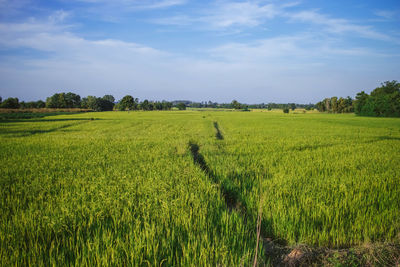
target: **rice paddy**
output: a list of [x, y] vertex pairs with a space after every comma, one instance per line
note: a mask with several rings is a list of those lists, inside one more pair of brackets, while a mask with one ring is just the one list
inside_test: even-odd
[[[203, 111], [191, 110], [187, 111], [121, 112], [88, 113], [6, 120], [0, 121], [0, 191], [0, 265], [57, 265], [216, 266], [253, 265], [257, 244], [257, 217], [261, 218], [261, 236], [288, 247], [303, 244], [315, 248], [339, 249], [378, 243], [400, 244], [400, 120], [393, 118], [375, 118], [357, 117], [352, 114], [336, 114], [302, 113]], [[257, 264], [261, 266], [271, 264], [264, 242], [260, 242], [257, 253]]]

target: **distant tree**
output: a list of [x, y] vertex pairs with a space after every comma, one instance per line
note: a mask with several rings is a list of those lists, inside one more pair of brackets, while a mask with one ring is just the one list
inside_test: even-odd
[[97, 97], [95, 96], [87, 96], [84, 102], [85, 108], [91, 109], [96, 111], [97, 109], [98, 111], [98, 104]]
[[98, 110], [96, 111], [112, 111], [114, 107], [114, 103], [110, 101], [106, 100], [103, 98], [98, 98], [97, 101]]
[[335, 95], [335, 97], [331, 97], [330, 101], [331, 107], [330, 105], [330, 110], [328, 111], [335, 113], [337, 113], [338, 107], [338, 99]]
[[81, 97], [79, 95], [69, 92], [64, 95], [67, 109], [68, 108], [80, 108], [81, 106]]
[[115, 103], [115, 98], [111, 95], [105, 95], [101, 98], [112, 103]]
[[155, 110], [155, 103], [153, 102], [149, 102], [149, 108], [150, 112], [151, 110]]
[[57, 108], [58, 106], [58, 94], [54, 94], [53, 96], [49, 97], [47, 97], [46, 102], [46, 107], [49, 108]]
[[382, 82], [381, 86], [373, 90], [370, 95], [370, 101], [373, 102], [373, 110], [374, 116], [382, 116], [387, 117], [391, 116], [400, 117], [400, 84], [396, 81], [387, 81], [383, 83]]
[[367, 101], [369, 97], [369, 95], [363, 91], [362, 91], [358, 93], [357, 94], [355, 98], [354, 105], [354, 112], [358, 115], [360, 115], [364, 106], [365, 106]]
[[[38, 101], [22, 102], [20, 102], [20, 108], [24, 109], [25, 108], [29, 109], [36, 108], [40, 108], [44, 107], [44, 103], [44, 102], [40, 100]], [[41, 106], [42, 104], [43, 106]]]
[[2, 102], [2, 97], [0, 95], [0, 106]]
[[11, 98], [11, 97], [6, 99], [1, 103], [1, 107], [3, 108], [14, 109], [18, 109], [20, 106], [18, 98]]
[[353, 101], [353, 100], [349, 95], [345, 100], [345, 107], [346, 107], [344, 112], [354, 112]]
[[331, 110], [331, 99], [329, 98], [325, 98], [324, 101], [325, 111], [326, 111], [330, 112]]
[[157, 102], [154, 103], [155, 110], [163, 110], [163, 104], [162, 103], [157, 101]]
[[290, 107], [292, 110], [293, 112], [296, 108], [296, 104], [294, 103], [290, 103], [290, 105], [289, 103]]
[[342, 97], [340, 97], [337, 102], [337, 113], [343, 113], [345, 111], [346, 107], [346, 103], [344, 98]]
[[57, 93], [52, 96], [47, 98], [46, 101], [46, 107], [51, 108], [80, 108], [81, 106], [81, 99], [79, 95], [69, 92], [67, 93]]
[[106, 95], [102, 97], [100, 101], [101, 102], [102, 110], [105, 111], [112, 111], [115, 105], [115, 98], [111, 95]]
[[177, 104], [177, 108], [180, 110], [186, 110], [186, 106], [185, 103], [181, 103], [183, 102]]
[[39, 101], [36, 101], [36, 108], [45, 108], [45, 102], [41, 100], [37, 100]]
[[172, 103], [173, 102], [162, 102], [163, 110], [171, 110], [172, 106], [173, 106]]
[[231, 103], [232, 108], [236, 109], [240, 109], [241, 108], [241, 104], [236, 100], [233, 100]]
[[132, 96], [128, 95], [126, 95], [120, 100], [119, 105], [119, 110], [134, 110], [135, 108], [135, 100]]
[[289, 108], [284, 108], [283, 111], [285, 113], [289, 113]]
[[60, 93], [55, 95], [57, 105], [56, 108], [67, 108], [67, 103], [65, 95], [65, 93]]
[[317, 103], [316, 106], [317, 110], [321, 112], [325, 112], [326, 111], [325, 102], [323, 101], [321, 101]]
[[146, 98], [140, 105], [140, 109], [144, 110], [147, 111], [145, 110], [150, 110], [150, 103]]

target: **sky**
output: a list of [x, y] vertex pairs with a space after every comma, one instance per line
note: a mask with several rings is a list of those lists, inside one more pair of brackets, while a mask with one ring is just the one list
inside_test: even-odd
[[326, 97], [353, 97], [362, 90], [369, 92], [385, 81], [400, 80], [400, 0], [338, 0], [334, 1], [316, 0], [218, 0], [214, 1], [170, 0], [0, 0], [0, 94], [1, 98], [16, 97], [25, 101], [43, 99], [57, 92], [74, 92], [84, 97], [88, 95], [101, 96], [111, 93], [117, 100], [128, 94], [143, 100], [180, 100], [230, 102], [234, 99], [246, 103], [292, 102], [301, 103], [315, 103]]

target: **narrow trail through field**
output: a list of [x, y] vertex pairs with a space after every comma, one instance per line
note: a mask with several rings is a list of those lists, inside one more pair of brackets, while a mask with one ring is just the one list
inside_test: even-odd
[[[229, 189], [224, 183], [222, 178], [217, 176], [215, 172], [210, 169], [204, 157], [200, 152], [200, 148], [198, 144], [192, 141], [189, 142], [189, 147], [194, 163], [200, 167], [204, 172], [215, 184], [219, 186], [221, 193], [224, 198], [227, 209], [231, 212], [238, 212], [243, 217], [245, 222], [247, 222], [248, 218], [253, 218], [257, 222], [256, 229], [257, 237], [263, 245], [264, 251], [264, 260], [267, 260], [275, 266], [283, 266], [292, 265], [285, 258], [289, 250], [286, 247], [275, 244], [272, 238], [267, 238], [262, 226], [262, 218], [261, 214], [252, 214], [248, 210], [239, 193], [238, 195], [239, 190], [230, 184]], [[219, 127], [218, 122], [214, 121], [213, 124], [216, 131], [216, 139], [220, 141], [224, 139]]]
[[243, 214], [245, 213], [245, 207], [238, 198], [234, 191], [227, 188], [222, 184], [221, 184], [219, 180], [215, 174], [208, 166], [203, 156], [199, 151], [199, 145], [193, 142], [189, 142], [189, 148], [195, 164], [198, 165], [211, 180], [220, 187], [222, 195], [224, 198], [226, 205], [230, 212], [234, 210]]
[[223, 140], [224, 138], [219, 128], [218, 122], [214, 121], [214, 128], [215, 128], [217, 132], [216, 133], [216, 138], [219, 140]]

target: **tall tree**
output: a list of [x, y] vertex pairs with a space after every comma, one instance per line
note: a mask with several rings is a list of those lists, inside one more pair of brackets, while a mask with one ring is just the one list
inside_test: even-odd
[[111, 95], [104, 95], [102, 98], [107, 101], [112, 102], [110, 103], [115, 103], [115, 98]]
[[362, 91], [358, 93], [357, 94], [355, 98], [354, 105], [354, 110], [356, 114], [361, 114], [361, 112], [367, 101], [369, 97], [369, 95], [363, 91]]
[[240, 109], [241, 108], [241, 104], [236, 100], [233, 100], [231, 103], [232, 108], [236, 109]]
[[1, 103], [1, 107], [4, 108], [13, 109], [17, 109], [21, 106], [20, 105], [18, 98], [11, 98], [11, 97], [6, 99]]
[[186, 106], [185, 103], [181, 102], [177, 104], [177, 108], [180, 110], [186, 110]]
[[126, 95], [120, 100], [119, 105], [119, 110], [134, 110], [135, 108], [135, 99], [130, 95]]

